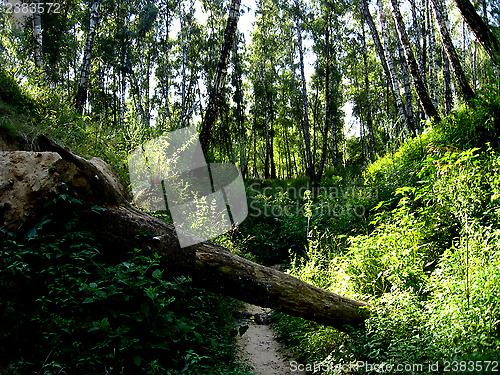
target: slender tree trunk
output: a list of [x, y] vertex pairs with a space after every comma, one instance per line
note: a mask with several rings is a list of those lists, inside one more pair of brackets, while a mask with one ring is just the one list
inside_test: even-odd
[[182, 55], [181, 78], [181, 114], [180, 118], [182, 119], [184, 115], [185, 111], [185, 102], [186, 80], [186, 57], [187, 53], [186, 53], [185, 30], [185, 6], [183, 1], [181, 5], [180, 18], [180, 38]]
[[92, 58], [91, 60], [92, 53], [99, 17], [99, 1], [93, 1], [91, 8], [91, 12], [89, 24], [89, 28], [84, 49], [80, 78], [77, 92], [75, 100], [75, 107], [77, 112], [81, 114], [86, 103], [91, 66]]
[[335, 169], [338, 165], [338, 144], [337, 129], [335, 125], [337, 123], [334, 121], [332, 125], [332, 139], [333, 153], [332, 157], [333, 161], [333, 165]]
[[[421, 56], [421, 48], [422, 48], [421, 44], [422, 40], [421, 35], [421, 27], [420, 22], [421, 18], [417, 9], [420, 9], [420, 4], [416, 4], [418, 0], [410, 0], [411, 5], [412, 23], [412, 34], [414, 38], [415, 42], [415, 47], [417, 59]], [[416, 127], [418, 128], [421, 122], [420, 119], [425, 119], [425, 113], [421, 113], [421, 108], [420, 104], [416, 108], [414, 117], [416, 121]], [[401, 44], [401, 49], [400, 54], [404, 55], [404, 51]], [[406, 58], [403, 59], [406, 60]]]
[[445, 105], [445, 113], [448, 114], [450, 113], [453, 107], [453, 95], [452, 91], [451, 80], [450, 67], [448, 57], [445, 52], [442, 54], [443, 72], [444, 97]]
[[270, 128], [270, 132], [269, 136], [270, 140], [270, 148], [269, 152], [270, 158], [271, 178], [275, 179], [277, 178], [276, 171], [276, 167], [274, 155], [274, 124], [273, 117], [274, 119], [272, 107], [271, 105], [271, 111]]
[[288, 130], [288, 126], [284, 124], [284, 130], [283, 128], [284, 133], [285, 145], [285, 151], [286, 153], [285, 158], [287, 161], [287, 178], [290, 179], [292, 178], [292, 165], [291, 154], [289, 138]]
[[[410, 75], [404, 54], [403, 47], [399, 39], [397, 41], [399, 58], [400, 62], [403, 88], [404, 91], [406, 104], [405, 108], [408, 119], [407, 126], [409, 133], [413, 135], [415, 130], [420, 128], [419, 123], [415, 121], [416, 117], [413, 110], [413, 94], [412, 92]], [[411, 130], [414, 129], [414, 131]]]
[[326, 160], [328, 141], [328, 134], [332, 119], [331, 118], [331, 90], [330, 86], [331, 64], [331, 58], [330, 54], [331, 50], [330, 39], [331, 15], [328, 9], [325, 16], [326, 20], [325, 33], [325, 116], [322, 137], [322, 146], [321, 157], [318, 171], [315, 177], [316, 183], [320, 182], [322, 177]]
[[[387, 62], [388, 71], [386, 72], [388, 81], [394, 97], [397, 110], [401, 119], [406, 125], [411, 134], [415, 136], [415, 125], [413, 116], [409, 116], [402, 99], [400, 92], [400, 85], [392, 56], [389, 47], [389, 40], [387, 35], [386, 16], [384, 5], [382, 1], [378, 0], [379, 12], [379, 21], [382, 34], [383, 44], [382, 53]], [[364, 8], [366, 8], [365, 15], [365, 19], [370, 26], [371, 15], [369, 13], [368, 6], [365, 0], [364, 1]], [[374, 29], [372, 33], [377, 31]], [[375, 28], [374, 24], [372, 28]]]
[[170, 47], [169, 35], [170, 31], [170, 10], [168, 2], [167, 3], [165, 23], [165, 28], [166, 32], [164, 45], [165, 57], [165, 68], [163, 88], [164, 90], [164, 106], [165, 114], [167, 121], [170, 115], [169, 100], [169, 77], [170, 61], [169, 57]]
[[32, 2], [37, 6], [33, 15], [33, 33], [34, 41], [33, 39], [34, 47], [34, 59], [35, 65], [37, 69], [43, 69], [43, 52], [42, 54], [43, 49], [42, 34], [41, 15], [39, 11], [39, 6], [40, 0], [36, 0]]
[[[182, 61], [181, 104], [181, 119], [179, 127], [182, 127], [187, 115], [188, 108], [187, 103], [189, 96], [190, 98], [191, 84], [191, 78], [190, 81], [190, 86], [188, 90], [186, 90], [187, 74], [187, 59], [188, 49], [190, 45], [191, 40], [191, 36], [192, 18], [194, 13], [193, 2], [191, 2], [189, 13], [187, 16], [184, 10], [184, 4], [182, 4], [181, 21], [181, 39]], [[189, 19], [187, 29], [187, 31], [185, 30], [186, 26], [186, 17], [190, 18]]]
[[233, 47], [235, 34], [239, 15], [239, 11], [241, 0], [232, 0], [231, 2], [229, 14], [224, 37], [224, 41], [216, 73], [215, 81], [210, 95], [208, 104], [205, 115], [203, 119], [200, 135], [200, 141], [204, 154], [207, 155], [211, 141], [213, 127], [217, 117], [220, 99], [220, 89], [227, 74], [227, 65], [230, 52]]
[[254, 178], [258, 178], [257, 157], [257, 138], [256, 134], [257, 116], [257, 99], [258, 101], [256, 89], [255, 92], [254, 104], [253, 119], [252, 131], [253, 137], [253, 176]]
[[314, 166], [312, 163], [311, 145], [310, 138], [310, 127], [309, 123], [308, 102], [307, 91], [304, 67], [304, 63], [301, 31], [298, 17], [296, 17], [296, 25], [298, 45], [299, 54], [299, 58], [301, 77], [301, 88], [303, 112], [303, 128], [304, 142], [306, 158], [306, 172], [312, 182], [315, 180]]
[[136, 110], [138, 117], [139, 123], [143, 124], [144, 126], [145, 122], [145, 114], [144, 109], [142, 105], [140, 90], [138, 81], [135, 74], [133, 70], [131, 70], [129, 76], [130, 86], [132, 90], [134, 103], [136, 108]]
[[145, 44], [144, 51], [144, 56], [146, 60], [145, 69], [145, 78], [142, 80], [143, 84], [143, 95], [141, 95], [141, 98], [144, 97], [144, 117], [143, 121], [145, 126], [148, 131], [150, 130], [150, 118], [151, 120], [150, 111], [150, 86], [151, 64], [151, 48], [149, 38], [145, 35], [144, 46]]
[[458, 56], [452, 42], [448, 27], [448, 16], [444, 7], [442, 0], [432, 0], [436, 17], [439, 27], [443, 44], [455, 75], [459, 87], [464, 99], [468, 101], [474, 98], [474, 92], [470, 86], [464, 72]]
[[[269, 108], [268, 97], [267, 82], [264, 82], [265, 92], [265, 136], [266, 152], [265, 156], [264, 175], [265, 180], [270, 178], [270, 161], [271, 147], [270, 140], [269, 117]], [[263, 81], [266, 81], [265, 77]]]
[[371, 108], [371, 97], [369, 79], [369, 70], [367, 56], [367, 48], [366, 43], [364, 22], [362, 22], [362, 47], [363, 61], [365, 70], [364, 75], [364, 79], [366, 95], [366, 125], [368, 133], [368, 139], [366, 139], [368, 152], [367, 155], [370, 162], [374, 161], [374, 147], [373, 128], [373, 124]]
[[[383, 69], [385, 73], [388, 80], [390, 79], [391, 75], [388, 65], [385, 53], [376, 27], [373, 21], [373, 19], [370, 13], [367, 0], [361, 0], [362, 10], [364, 18], [368, 25], [375, 45], [376, 50], [378, 55]], [[382, 6], [379, 0], [379, 9]], [[382, 28], [382, 32], [384, 32], [384, 28]], [[393, 81], [390, 81], [391, 86]]]
[[[483, 19], [477, 14], [474, 7], [469, 0], [455, 0], [455, 2], [465, 20], [479, 41], [496, 65], [500, 67], [500, 43]], [[484, 8], [482, 12], [485, 12]]]
[[421, 53], [419, 57], [419, 63], [422, 80], [427, 90], [429, 90], [428, 86], [427, 77], [427, 53], [428, 35], [427, 20], [428, 0], [422, 0], [422, 7], [420, 10], [421, 34], [420, 36], [422, 40], [422, 46]]
[[402, 16], [400, 12], [398, 0], [391, 0], [393, 10], [393, 14], [397, 29], [399, 38], [403, 46], [408, 67], [412, 76], [413, 83], [420, 101], [425, 112], [428, 117], [433, 118], [437, 121], [441, 121], [439, 115], [430, 98], [427, 90], [424, 84], [410, 44], [403, 20]]
[[430, 11], [428, 16], [429, 22], [428, 28], [429, 30], [429, 83], [431, 99], [437, 110], [439, 105], [438, 100], [439, 87], [438, 86], [437, 72], [436, 41], [435, 28], [433, 16]]
[[472, 84], [473, 90], [476, 90], [479, 84], [478, 82], [477, 73], [477, 46], [478, 44], [476, 40], [474, 40], [473, 45], [474, 43], [473, 57], [472, 61], [472, 65], [471, 69], [473, 73], [473, 77]]

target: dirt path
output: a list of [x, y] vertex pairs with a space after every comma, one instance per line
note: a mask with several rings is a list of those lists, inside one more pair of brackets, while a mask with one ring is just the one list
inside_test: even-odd
[[239, 356], [241, 361], [251, 366], [257, 375], [305, 375], [305, 372], [295, 371], [291, 372], [290, 363], [293, 359], [290, 353], [277, 341], [275, 332], [269, 327], [268, 316], [271, 310], [248, 304], [245, 304], [242, 309], [242, 316], [247, 317], [256, 316], [248, 324], [248, 329], [242, 336], [238, 336], [238, 346], [240, 350]]

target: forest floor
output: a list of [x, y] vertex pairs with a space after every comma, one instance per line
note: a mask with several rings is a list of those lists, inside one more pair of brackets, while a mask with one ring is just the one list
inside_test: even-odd
[[239, 358], [244, 363], [251, 366], [254, 374], [263, 375], [305, 375], [305, 372], [299, 371], [292, 371], [290, 362], [294, 360], [292, 354], [277, 339], [276, 333], [270, 328], [268, 315], [272, 310], [249, 304], [244, 304], [241, 309], [242, 315], [248, 317], [256, 317], [249, 321], [249, 326], [247, 331], [242, 335], [238, 337]]

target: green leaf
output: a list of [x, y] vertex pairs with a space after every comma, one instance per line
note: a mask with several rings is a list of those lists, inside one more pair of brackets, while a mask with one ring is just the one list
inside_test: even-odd
[[158, 269], [157, 268], [154, 272], [153, 270], [152, 276], [157, 279], [160, 279], [163, 272], [164, 271], [162, 271]]
[[140, 366], [141, 362], [141, 360], [142, 360], [140, 356], [135, 356], [133, 360], [134, 360], [134, 363], [138, 366]]

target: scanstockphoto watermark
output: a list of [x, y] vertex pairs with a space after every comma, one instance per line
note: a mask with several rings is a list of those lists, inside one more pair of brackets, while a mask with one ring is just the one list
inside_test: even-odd
[[455, 373], [469, 371], [481, 371], [487, 369], [493, 372], [498, 371], [498, 361], [456, 361], [452, 362], [448, 361], [441, 362], [411, 363], [373, 363], [366, 361], [359, 361], [347, 363], [334, 363], [330, 361], [317, 362], [304, 364], [299, 363], [296, 361], [290, 361], [290, 368], [291, 372], [303, 371], [316, 373], [321, 372], [346, 373], [417, 373], [443, 373], [450, 372]]
[[[365, 203], [369, 201], [378, 200], [378, 189], [374, 187], [355, 185], [345, 187], [339, 186], [330, 186], [312, 187], [309, 182], [300, 187], [271, 187], [267, 186], [263, 187], [257, 183], [253, 183], [248, 187], [249, 216], [254, 217], [287, 217], [302, 216], [315, 217], [320, 216], [339, 217], [348, 214], [358, 217], [364, 217], [367, 209]], [[312, 200], [314, 196], [315, 204], [307, 204]]]

